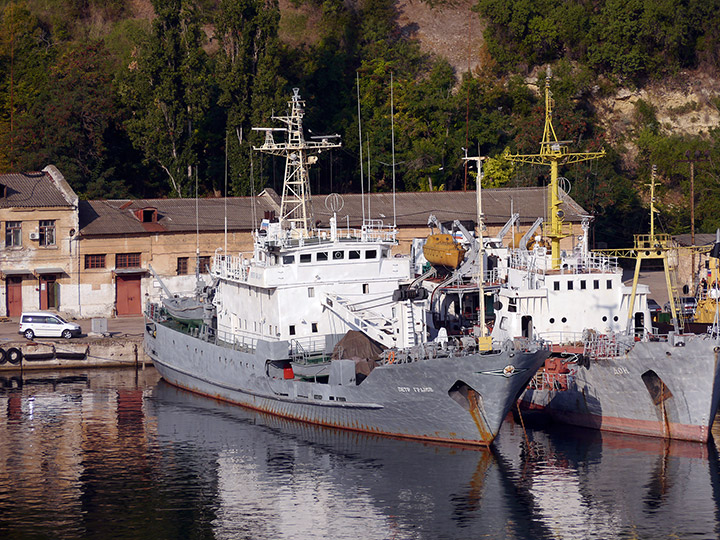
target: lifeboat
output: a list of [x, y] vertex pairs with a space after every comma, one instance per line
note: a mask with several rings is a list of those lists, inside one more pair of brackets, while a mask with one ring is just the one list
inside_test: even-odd
[[434, 266], [440, 266], [452, 269], [458, 268], [464, 258], [466, 250], [454, 240], [453, 236], [449, 234], [433, 234], [427, 238], [423, 248], [423, 254], [427, 261]]

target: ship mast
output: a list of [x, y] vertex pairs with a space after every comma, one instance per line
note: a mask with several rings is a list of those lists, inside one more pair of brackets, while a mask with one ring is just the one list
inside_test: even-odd
[[[291, 113], [287, 116], [272, 116], [272, 119], [284, 123], [286, 127], [278, 128], [253, 128], [253, 130], [265, 132], [265, 140], [262, 146], [252, 149], [286, 158], [281, 206], [280, 227], [297, 230], [302, 237], [308, 237], [314, 226], [309, 175], [309, 166], [318, 161], [316, 156], [308, 157], [308, 152], [318, 152], [322, 150], [340, 147], [340, 143], [329, 142], [330, 137], [316, 141], [305, 141], [302, 124], [305, 103], [300, 97], [298, 88], [293, 88], [293, 94], [289, 103]], [[273, 132], [286, 132], [286, 142], [275, 142]]]
[[680, 332], [679, 301], [679, 293], [675, 277], [675, 267], [671, 268], [668, 253], [672, 248], [670, 234], [655, 234], [654, 215], [660, 211], [655, 208], [655, 191], [657, 166], [653, 165], [650, 186], [650, 235], [635, 235], [634, 248], [630, 254], [635, 256], [636, 263], [628, 311], [628, 317], [627, 328], [628, 332], [632, 331], [634, 306], [641, 265], [644, 259], [662, 259], [664, 268], [664, 272], [674, 328], [676, 332]]
[[476, 161], [477, 165], [476, 198], [477, 220], [478, 263], [477, 267], [478, 271], [477, 277], [479, 298], [479, 313], [480, 335], [478, 341], [478, 346], [480, 350], [490, 350], [492, 347], [492, 338], [487, 335], [485, 319], [484, 258], [485, 253], [484, 246], [483, 232], [484, 228], [484, 216], [482, 210], [482, 197], [483, 161], [487, 158], [483, 156], [471, 157], [467, 157], [467, 150], [465, 150], [465, 157], [462, 159], [467, 163], [471, 161]]
[[551, 239], [552, 269], [560, 269], [560, 240], [571, 235], [563, 230], [564, 216], [559, 190], [558, 173], [559, 164], [569, 164], [596, 159], [605, 156], [605, 151], [574, 153], [569, 152], [567, 145], [572, 141], [558, 141], [552, 123], [552, 111], [553, 101], [550, 89], [550, 81], [553, 75], [548, 67], [545, 85], [545, 126], [539, 154], [504, 154], [505, 159], [509, 161], [542, 165], [550, 165], [551, 171], [551, 177], [549, 186], [549, 212], [551, 220], [550, 232], [546, 235]]

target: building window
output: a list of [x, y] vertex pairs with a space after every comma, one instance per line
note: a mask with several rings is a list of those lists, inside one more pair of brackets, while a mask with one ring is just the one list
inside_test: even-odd
[[188, 257], [178, 257], [177, 260], [177, 275], [183, 275], [188, 274]]
[[105, 268], [105, 254], [86, 254], [85, 256], [85, 260], [84, 269], [90, 269]]
[[140, 267], [140, 253], [120, 253], [116, 255], [116, 268], [127, 268]]
[[43, 247], [54, 246], [55, 244], [55, 220], [41, 220], [39, 223], [39, 245]]
[[295, 335], [296, 331], [295, 330], [295, 325], [290, 325], [289, 328], [289, 334], [291, 335]]
[[311, 323], [311, 330], [313, 333], [317, 333], [318, 331], [318, 325], [316, 322], [312, 322], [314, 323]]
[[21, 240], [22, 222], [18, 221], [7, 221], [6, 224], [6, 236], [5, 243], [6, 247], [17, 247], [22, 245]]
[[211, 263], [211, 257], [209, 256], [203, 256], [199, 257], [199, 263], [200, 273], [210, 273]]

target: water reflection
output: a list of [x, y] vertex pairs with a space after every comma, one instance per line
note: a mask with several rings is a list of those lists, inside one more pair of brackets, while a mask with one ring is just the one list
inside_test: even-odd
[[507, 539], [596, 538], [714, 538], [718, 536], [718, 458], [715, 446], [571, 429], [524, 429], [509, 421], [491, 451], [438, 446], [315, 427], [257, 413], [186, 393], [160, 382], [154, 369], [138, 373], [126, 370], [0, 378], [0, 538], [293, 538], [434, 539], [493, 538]]
[[718, 530], [718, 455], [715, 446], [682, 441], [674, 441], [563, 427], [549, 427], [544, 430], [531, 430], [521, 445], [515, 445], [511, 438], [503, 438], [498, 445], [498, 458], [513, 475], [516, 486], [532, 499], [535, 518], [543, 522], [553, 533], [553, 537], [614, 538], [716, 538]]

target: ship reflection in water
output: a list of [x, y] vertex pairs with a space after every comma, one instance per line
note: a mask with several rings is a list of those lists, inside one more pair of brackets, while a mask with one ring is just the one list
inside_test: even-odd
[[[0, 377], [0, 538], [103, 538], [396, 539], [717, 538], [720, 528], [717, 449], [711, 445], [609, 434], [580, 429], [527, 429], [527, 434], [510, 418], [490, 451], [424, 444], [320, 428], [268, 416], [193, 395], [164, 384], [152, 369], [136, 373], [130, 370]], [[714, 438], [720, 440], [716, 422]]]

